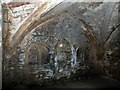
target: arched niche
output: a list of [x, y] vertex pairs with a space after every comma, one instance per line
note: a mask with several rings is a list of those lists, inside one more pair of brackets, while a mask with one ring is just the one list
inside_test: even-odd
[[42, 45], [40, 46], [39, 47], [41, 55], [41, 63], [42, 65], [45, 64], [49, 63], [50, 58], [49, 60], [50, 56], [49, 58], [49, 49], [48, 45]]
[[84, 62], [85, 60], [85, 47], [80, 46], [77, 50], [77, 61]]
[[27, 51], [25, 57], [25, 64], [29, 66], [32, 66], [41, 64], [41, 55], [40, 50], [38, 45], [34, 44], [30, 45], [27, 49]]
[[70, 65], [71, 64], [71, 60], [72, 52], [70, 42], [65, 38], [64, 38], [60, 40], [59, 39], [55, 47], [56, 51], [56, 56], [55, 57], [58, 63], [59, 68], [66, 68], [64, 67], [68, 66], [68, 63]]
[[38, 68], [43, 67], [44, 64], [49, 62], [49, 51], [47, 46], [45, 45], [44, 45], [33, 44], [29, 46], [25, 55], [25, 65], [27, 68], [31, 67], [35, 68], [33, 67], [40, 67]]
[[81, 55], [81, 50], [80, 46], [77, 50], [77, 60], [80, 61]]

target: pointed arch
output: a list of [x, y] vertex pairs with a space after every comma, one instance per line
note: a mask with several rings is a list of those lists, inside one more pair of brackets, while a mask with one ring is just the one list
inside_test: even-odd
[[59, 69], [63, 68], [64, 69], [70, 66], [68, 65], [71, 65], [71, 60], [72, 54], [71, 45], [69, 41], [65, 38], [64, 38], [60, 40], [59, 39], [55, 47], [56, 49], [56, 56], [55, 56], [58, 63], [58, 65]]
[[48, 61], [49, 53], [48, 46], [47, 45], [43, 45], [34, 44], [30, 45], [27, 49], [25, 56], [25, 65], [29, 66], [28, 65], [30, 66], [31, 65], [35, 66], [33, 65], [36, 65], [40, 67], [41, 67], [45, 64], [43, 63], [47, 63], [49, 60]]

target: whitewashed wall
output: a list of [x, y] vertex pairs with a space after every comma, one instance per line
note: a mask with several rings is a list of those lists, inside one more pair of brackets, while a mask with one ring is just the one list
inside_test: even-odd
[[33, 9], [34, 11], [35, 5], [33, 4], [29, 4], [27, 5], [23, 5], [18, 7], [12, 8], [11, 12], [10, 10], [11, 20], [11, 33], [13, 36], [14, 32], [15, 34], [17, 30], [21, 25], [22, 23], [31, 12], [32, 14]]

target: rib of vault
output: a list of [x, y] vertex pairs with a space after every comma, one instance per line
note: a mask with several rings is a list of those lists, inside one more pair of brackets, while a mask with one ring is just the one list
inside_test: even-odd
[[[46, 21], [55, 16], [55, 14], [53, 15], [48, 15], [48, 11], [49, 13], [53, 8], [57, 7], [60, 3], [62, 3], [63, 0], [58, 1], [60, 2], [54, 2], [57, 0], [54, 0], [50, 2], [45, 2], [40, 6], [32, 13], [31, 14], [23, 23], [18, 29], [16, 33], [15, 33], [10, 41], [9, 46], [10, 44], [10, 49], [14, 50], [12, 49], [14, 48], [15, 49], [19, 44], [25, 37], [28, 33], [36, 27], [38, 27], [36, 26]], [[65, 6], [66, 8], [67, 7], [71, 4], [69, 4]], [[62, 9], [60, 9], [61, 7], [59, 8], [61, 11]], [[62, 7], [62, 8], [64, 9], [64, 7]]]

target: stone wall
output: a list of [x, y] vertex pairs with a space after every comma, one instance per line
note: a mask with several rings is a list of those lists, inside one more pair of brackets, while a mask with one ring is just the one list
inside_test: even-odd
[[[93, 41], [91, 38], [92, 45], [92, 47], [90, 42], [89, 44], [89, 39], [86, 35], [87, 28], [86, 28], [84, 24], [92, 26], [93, 28], [89, 34], [88, 32], [88, 36], [92, 32], [95, 37], [97, 41], [97, 46], [102, 45], [100, 40], [105, 38], [111, 31], [112, 30], [108, 27], [114, 27], [112, 26], [116, 25], [117, 19], [117, 7], [115, 3], [97, 3], [93, 6], [95, 7], [90, 7], [88, 3], [73, 3], [69, 6], [64, 8], [65, 3], [62, 3], [56, 7], [48, 12], [44, 17], [51, 16], [55, 14], [56, 16], [52, 18], [48, 18], [44, 23], [40, 24], [39, 23], [29, 32], [26, 35], [22, 42], [18, 44], [17, 49], [7, 58], [6, 56], [6, 65], [8, 62], [9, 66], [5, 67], [4, 71], [5, 73], [6, 71], [5, 76], [9, 73], [10, 73], [9, 79], [15, 83], [18, 82], [18, 85], [20, 82], [29, 84], [36, 83], [40, 85], [42, 83], [46, 81], [63, 78], [67, 78], [70, 79], [72, 74], [73, 74], [80, 70], [80, 76], [82, 76], [82, 72], [84, 72], [84, 70], [90, 70], [91, 67], [95, 70], [99, 73], [102, 69], [104, 73], [105, 74], [118, 78], [119, 72], [117, 72], [115, 76], [114, 70], [120, 70], [119, 67], [119, 55], [117, 54], [119, 50], [118, 47], [117, 43], [119, 39], [117, 37], [117, 33], [114, 34], [115, 37], [112, 36], [113, 39], [108, 46], [105, 52], [104, 51], [105, 55], [110, 54], [109, 56], [112, 57], [112, 62], [111, 64], [110, 59], [103, 55], [104, 59], [105, 60], [99, 60], [95, 58], [97, 51], [96, 47], [93, 48], [94, 39]], [[104, 30], [105, 34], [102, 32], [104, 28], [103, 26], [103, 22], [108, 24], [104, 27], [108, 30]], [[81, 19], [86, 22], [83, 24], [80, 20]], [[108, 20], [106, 15], [110, 16]], [[118, 49], [113, 49], [112, 45], [113, 46]], [[108, 9], [108, 7], [111, 7], [111, 9]], [[60, 15], [58, 12], [61, 11]], [[110, 21], [109, 24], [106, 22]], [[102, 34], [104, 36], [99, 36]], [[109, 10], [110, 10], [111, 13], [109, 13]], [[102, 19], [106, 19], [106, 21], [104, 20]], [[90, 67], [88, 65], [92, 66]], [[76, 76], [79, 77], [79, 75]], [[108, 5], [107, 7], [105, 6]], [[60, 8], [63, 7], [62, 9]], [[90, 63], [92, 62], [93, 64]], [[16, 77], [15, 79], [13, 78]]]
[[0, 89], [2, 89], [2, 6], [0, 2]]

